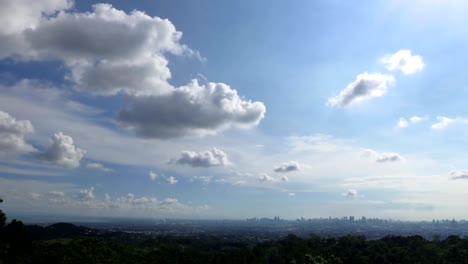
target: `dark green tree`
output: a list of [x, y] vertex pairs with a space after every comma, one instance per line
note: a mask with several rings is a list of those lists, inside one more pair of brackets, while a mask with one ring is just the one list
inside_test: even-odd
[[[1, 210], [0, 211], [0, 228], [3, 228], [5, 225], [6, 221], [6, 217], [5, 213]], [[0, 203], [4, 202], [3, 201], [0, 197]]]

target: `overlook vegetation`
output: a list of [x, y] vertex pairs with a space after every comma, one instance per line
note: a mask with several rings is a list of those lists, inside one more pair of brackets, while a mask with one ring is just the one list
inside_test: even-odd
[[60, 223], [45, 227], [24, 225], [21, 221], [13, 220], [5, 226], [5, 214], [0, 211], [0, 263], [283, 263], [287, 264], [300, 263], [332, 264], [347, 263], [468, 263], [468, 238], [461, 238], [457, 236], [451, 236], [443, 240], [436, 238], [428, 240], [420, 236], [400, 237], [402, 236], [387, 237], [377, 240], [369, 240], [362, 236], [320, 237], [312, 234], [306, 239], [291, 235], [278, 240], [271, 240], [255, 244], [231, 241], [215, 236], [156, 236], [96, 230], [65, 223]]

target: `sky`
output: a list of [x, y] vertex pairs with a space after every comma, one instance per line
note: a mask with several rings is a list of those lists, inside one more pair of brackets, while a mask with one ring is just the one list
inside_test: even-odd
[[467, 3], [461, 0], [373, 1], [259, 1], [157, 0], [96, 2], [65, 0], [0, 0], [0, 99], [0, 197], [5, 201], [0, 207], [10, 216], [76, 217], [231, 219], [279, 216], [286, 219], [323, 217], [360, 216], [407, 220], [467, 219], [465, 200], [468, 196], [468, 171], [466, 147], [468, 140], [467, 76], [468, 60]]

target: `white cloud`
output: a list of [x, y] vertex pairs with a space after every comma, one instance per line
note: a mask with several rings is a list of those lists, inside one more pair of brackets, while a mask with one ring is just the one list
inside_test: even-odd
[[423, 59], [420, 55], [412, 55], [410, 50], [400, 50], [393, 54], [384, 56], [381, 60], [383, 64], [385, 64], [388, 70], [392, 71], [396, 70], [400, 70], [402, 72], [406, 75], [413, 74], [422, 70], [424, 66]]
[[37, 181], [8, 179], [0, 178], [0, 192], [7, 202], [1, 205], [7, 210], [11, 212], [43, 213], [67, 215], [74, 216], [78, 214], [84, 216], [129, 217], [147, 217], [184, 216], [192, 216], [198, 213], [205, 213], [211, 208], [207, 205], [200, 205], [186, 204], [173, 197], [169, 197], [162, 199], [158, 199], [154, 197], [141, 196], [129, 194], [113, 198], [108, 194], [104, 194], [101, 199], [94, 192], [94, 187], [86, 188], [81, 190], [72, 185], [59, 183], [49, 183]]
[[166, 179], [166, 183], [169, 183], [167, 184], [173, 185], [177, 183], [178, 181], [175, 177], [171, 176]]
[[285, 175], [283, 175], [280, 180], [284, 182], [288, 182], [289, 180], [289, 178]]
[[26, 29], [33, 29], [45, 18], [43, 17], [52, 15], [57, 11], [69, 9], [73, 6], [73, 0], [37, 0], [33, 1], [25, 0], [17, 0], [13, 1], [3, 0], [0, 3], [0, 23], [2, 26], [0, 29], [0, 34], [8, 35], [20, 32]]
[[274, 172], [281, 173], [286, 173], [295, 171], [299, 171], [301, 170], [300, 165], [298, 162], [294, 161], [289, 161], [291, 162], [286, 162], [281, 164], [274, 168]]
[[468, 179], [468, 171], [466, 170], [455, 170], [450, 173], [450, 179], [455, 180], [464, 179]]
[[400, 128], [404, 128], [409, 126], [409, 123], [407, 119], [402, 117], [403, 118], [400, 118], [397, 124], [398, 127]]
[[344, 193], [343, 194], [343, 195], [350, 198], [354, 198], [358, 196], [359, 194], [357, 190], [355, 189], [349, 189]]
[[328, 104], [332, 106], [339, 106], [343, 107], [355, 104], [376, 97], [382, 96], [387, 92], [388, 86], [394, 83], [394, 77], [390, 75], [378, 73], [370, 74], [366, 72], [357, 76], [355, 81], [351, 83], [336, 96], [328, 99]]
[[[62, 10], [71, 7], [62, 1], [54, 0], [55, 4], [44, 5], [44, 1], [40, 0], [32, 6], [28, 3], [9, 5], [11, 14], [21, 13], [26, 8], [30, 8], [28, 14], [34, 16], [34, 26], [19, 26], [11, 29], [11, 34], [4, 37], [0, 44], [4, 49], [0, 56], [19, 56], [24, 60], [38, 60], [57, 59], [62, 60], [70, 71], [68, 79], [74, 81], [80, 88], [85, 89], [95, 94], [112, 95], [121, 92], [132, 94], [157, 94], [168, 90], [171, 86], [166, 82], [171, 76], [164, 53], [168, 52], [179, 55], [186, 54], [190, 56], [199, 54], [179, 43], [182, 33], [177, 31], [174, 26], [169, 20], [156, 17], [151, 17], [140, 11], [134, 11], [128, 14], [107, 4], [94, 4], [92, 12], [81, 13], [75, 12], [63, 12], [53, 15], [55, 10]], [[4, 8], [5, 4], [0, 2], [0, 7]], [[41, 16], [49, 13], [49, 17]], [[7, 17], [8, 21], [16, 21]]]
[[185, 151], [181, 152], [179, 157], [170, 161], [170, 163], [182, 165], [188, 165], [194, 167], [203, 167], [224, 166], [230, 164], [226, 153], [217, 148], [213, 148], [213, 149], [201, 152]]
[[408, 119], [403, 117], [400, 118], [397, 124], [397, 127], [401, 128], [405, 128], [409, 126], [410, 125], [419, 123], [428, 120], [428, 116], [413, 116], [409, 118]]
[[83, 189], [79, 191], [78, 195], [78, 199], [81, 201], [89, 201], [94, 199], [95, 198], [94, 191], [94, 186], [92, 186], [88, 189]]
[[413, 116], [409, 118], [410, 122], [413, 124], [419, 123], [423, 121], [425, 121], [429, 118], [426, 116], [422, 116], [424, 117], [418, 116]]
[[156, 180], [157, 176], [158, 178], [158, 174], [152, 171], [151, 171], [148, 173], [148, 177], [151, 178], [149, 179], [153, 181]]
[[296, 195], [296, 193], [291, 192], [287, 194], [290, 196], [291, 196], [291, 197]]
[[65, 195], [63, 191], [50, 191], [48, 194], [52, 196], [59, 197], [64, 197]]
[[272, 177], [265, 173], [261, 174], [257, 179], [258, 181], [265, 182], [272, 182], [275, 180]]
[[362, 152], [362, 156], [370, 158], [379, 163], [394, 162], [401, 161], [404, 159], [403, 158], [400, 154], [396, 153], [386, 152], [379, 152], [369, 149], [364, 149]]
[[[112, 95], [123, 93], [131, 95], [130, 107], [118, 113], [118, 122], [121, 126], [134, 129], [138, 135], [151, 138], [171, 138], [192, 135], [214, 134], [230, 127], [239, 127], [246, 128], [256, 126], [263, 118], [266, 110], [263, 103], [245, 100], [237, 95], [237, 91], [222, 83], [201, 86], [195, 81], [186, 86], [175, 88], [168, 82], [171, 76], [166, 53], [199, 57], [198, 53], [179, 43], [182, 35], [169, 20], [149, 16], [143, 12], [134, 10], [130, 13], [115, 9], [110, 4], [95, 4], [91, 12], [81, 13], [64, 11], [41, 18], [38, 23], [26, 30], [18, 29], [13, 36], [6, 36], [0, 40], [0, 57], [20, 57], [19, 61], [52, 59], [62, 61], [68, 71], [66, 79], [74, 82], [79, 90], [85, 90], [93, 94], [104, 95]], [[41, 11], [47, 14], [47, 10], [32, 10], [37, 16], [41, 16]], [[65, 9], [70, 6], [63, 6], [58, 9]]]
[[215, 134], [232, 126], [236, 127], [247, 128], [255, 126], [263, 119], [266, 109], [264, 104], [260, 102], [253, 102], [244, 100], [238, 95], [236, 90], [223, 83], [210, 83], [206, 86], [204, 85], [199, 85], [197, 80], [193, 80], [188, 86], [184, 86], [174, 89], [170, 92], [162, 95], [139, 97], [133, 97], [130, 108], [121, 111], [118, 115], [118, 122], [123, 127], [128, 127], [134, 129], [138, 135], [150, 138], [173, 138], [197, 135]]
[[111, 172], [112, 170], [112, 169], [105, 167], [103, 164], [99, 163], [93, 162], [91, 163], [87, 163], [86, 168], [101, 170], [107, 172]]
[[333, 137], [333, 136], [322, 134], [314, 134], [309, 136], [294, 136], [286, 138], [286, 143], [290, 149], [291, 152], [309, 152], [307, 151], [328, 153], [348, 151], [352, 149], [349, 141]]
[[33, 132], [34, 128], [29, 120], [17, 120], [8, 113], [0, 110], [0, 154], [8, 154], [15, 153], [13, 154], [31, 152], [35, 151], [35, 147], [25, 142], [25, 135]]
[[210, 183], [213, 179], [213, 177], [211, 176], [192, 176], [190, 180], [191, 182], [196, 181], [202, 182], [202, 183], [206, 184]]
[[69, 136], [65, 135], [61, 132], [57, 132], [50, 139], [51, 143], [48, 149], [44, 152], [37, 154], [38, 159], [52, 163], [58, 165], [70, 168], [75, 168], [80, 166], [80, 162], [86, 152], [86, 151], [79, 148], [74, 145], [73, 138]]
[[466, 118], [456, 117], [458, 118], [451, 118], [444, 116], [437, 116], [436, 118], [438, 122], [435, 123], [431, 125], [431, 128], [437, 130], [441, 130], [446, 128], [452, 125], [459, 124], [466, 124], [468, 123], [468, 119]]

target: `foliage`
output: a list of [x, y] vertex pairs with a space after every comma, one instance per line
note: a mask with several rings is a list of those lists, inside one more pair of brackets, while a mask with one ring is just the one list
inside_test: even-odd
[[237, 241], [233, 238], [209, 235], [185, 236], [154, 236], [142, 234], [114, 233], [110, 232], [95, 232], [91, 229], [62, 223], [46, 227], [26, 226], [20, 221], [12, 220], [9, 224], [0, 228], [0, 263], [192, 263], [235, 263], [322, 264], [369, 263], [468, 263], [468, 238], [453, 236], [441, 239], [428, 240], [420, 236], [403, 237], [399, 236], [388, 237], [378, 240], [367, 240], [364, 236], [319, 237], [312, 234], [307, 240], [291, 234], [282, 239], [253, 244]]

